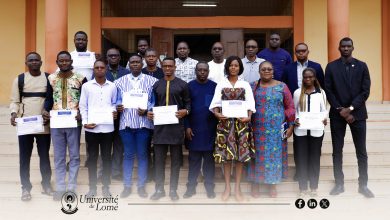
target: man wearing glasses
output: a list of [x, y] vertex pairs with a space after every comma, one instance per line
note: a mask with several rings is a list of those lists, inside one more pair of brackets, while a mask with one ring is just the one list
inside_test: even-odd
[[257, 81], [260, 77], [259, 70], [259, 65], [265, 60], [261, 58], [258, 58], [256, 54], [257, 54], [258, 50], [258, 45], [256, 41], [252, 39], [251, 39], [246, 42], [245, 47], [245, 51], [246, 55], [243, 59], [242, 57], [242, 62], [244, 66], [244, 71], [240, 78], [250, 83]]

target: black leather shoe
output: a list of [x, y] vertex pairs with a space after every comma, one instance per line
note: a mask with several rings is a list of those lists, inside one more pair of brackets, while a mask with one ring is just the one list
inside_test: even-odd
[[214, 199], [216, 197], [216, 193], [213, 191], [207, 191], [207, 197], [210, 199]]
[[147, 191], [146, 193], [145, 187], [139, 187], [137, 190], [138, 195], [142, 198], [147, 198], [148, 196]]
[[344, 192], [344, 186], [342, 185], [335, 185], [333, 189], [330, 191], [330, 195], [338, 195]]
[[367, 198], [373, 198], [375, 197], [373, 193], [366, 187], [368, 186], [360, 186], [358, 192], [363, 195]]
[[131, 187], [124, 187], [124, 188], [120, 195], [121, 198], [125, 198], [129, 196], [131, 193]]
[[191, 198], [194, 194], [195, 196], [196, 192], [194, 189], [190, 190], [192, 189], [187, 189], [184, 195], [183, 194], [183, 198]]
[[53, 190], [51, 186], [46, 186], [48, 187], [43, 187], [43, 191], [42, 194], [49, 195], [47, 196], [52, 196], [53, 194]]
[[157, 190], [151, 197], [150, 199], [153, 200], [159, 200], [161, 198], [166, 196], [165, 191], [163, 190]]
[[172, 201], [176, 201], [180, 198], [179, 197], [177, 193], [176, 190], [170, 190], [169, 197], [170, 197]]

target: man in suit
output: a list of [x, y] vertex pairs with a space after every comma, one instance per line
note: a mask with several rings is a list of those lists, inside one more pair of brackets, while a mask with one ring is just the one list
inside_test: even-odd
[[312, 61], [308, 59], [309, 50], [307, 44], [303, 43], [298, 43], [295, 47], [295, 54], [297, 61], [293, 63], [288, 65], [283, 71], [282, 80], [288, 87], [293, 96], [295, 90], [301, 87], [302, 83], [302, 73], [305, 68], [310, 67], [316, 70], [316, 76], [322, 88], [324, 88], [324, 73], [322, 68], [320, 64]]
[[344, 175], [342, 171], [342, 155], [344, 143], [344, 138], [347, 124], [349, 125], [352, 135], [358, 161], [359, 179], [359, 188], [358, 192], [369, 198], [373, 198], [374, 194], [367, 188], [368, 177], [367, 164], [366, 139], [366, 127], [367, 111], [365, 103], [369, 96], [371, 83], [367, 64], [352, 57], [352, 53], [354, 49], [352, 38], [347, 37], [340, 40], [339, 49], [341, 56], [340, 58], [328, 64], [325, 71], [325, 89], [328, 100], [331, 106], [330, 113], [330, 121], [333, 151], [333, 155], [334, 175], [336, 184], [329, 195], [337, 195], [344, 192]]

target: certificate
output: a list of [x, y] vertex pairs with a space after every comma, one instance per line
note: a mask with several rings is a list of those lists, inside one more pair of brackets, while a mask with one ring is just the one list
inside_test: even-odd
[[88, 124], [98, 124], [96, 125], [103, 124], [111, 125], [114, 123], [113, 120], [113, 109], [109, 107], [107, 108], [103, 108], [89, 109], [88, 112]]
[[39, 133], [44, 131], [43, 120], [42, 115], [37, 115], [35, 116], [26, 117], [20, 118], [16, 118], [17, 126], [17, 134], [18, 136], [22, 135], [33, 134]]
[[302, 112], [300, 112], [299, 115], [299, 120], [300, 126], [298, 127], [299, 129], [314, 130], [324, 130], [324, 126], [323, 122], [324, 118], [324, 113], [303, 112]]
[[171, 105], [169, 106], [165, 106], [153, 107], [154, 119], [154, 125], [176, 124], [178, 124], [179, 123], [179, 119], [175, 115], [178, 110], [177, 107], [177, 105]]
[[130, 108], [139, 109], [137, 108], [143, 109], [147, 109], [148, 98], [148, 94], [143, 92], [135, 91], [131, 91], [129, 92], [124, 92], [123, 95], [122, 103], [125, 109], [126, 108]]
[[75, 118], [77, 115], [77, 110], [51, 110], [50, 113], [50, 127], [53, 128], [73, 128], [77, 127], [77, 121]]
[[246, 101], [238, 100], [225, 100], [223, 101], [222, 102], [222, 114], [227, 117], [230, 118], [239, 118], [248, 117], [248, 109], [246, 103]]

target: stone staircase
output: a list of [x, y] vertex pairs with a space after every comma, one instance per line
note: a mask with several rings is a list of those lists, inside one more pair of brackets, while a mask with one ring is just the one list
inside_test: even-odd
[[[390, 214], [384, 207], [390, 202], [390, 104], [368, 104], [369, 117], [367, 125], [367, 139], [369, 186], [375, 194], [376, 198], [371, 200], [367, 200], [357, 193], [358, 183], [358, 172], [357, 161], [351, 135], [349, 129], [346, 133], [344, 151], [344, 163], [343, 168], [345, 176], [345, 184], [346, 192], [337, 197], [329, 196], [329, 191], [334, 186], [332, 159], [332, 150], [329, 126], [327, 126], [323, 144], [321, 162], [321, 169], [318, 193], [320, 198], [327, 198], [332, 204], [334, 214], [338, 216], [343, 215], [345, 210], [349, 210], [358, 213], [364, 209], [367, 216], [378, 216], [380, 220], [383, 213]], [[242, 189], [245, 194], [247, 202], [236, 204], [233, 196], [227, 203], [221, 202], [219, 197], [224, 188], [223, 178], [216, 177], [216, 187], [217, 199], [207, 199], [203, 183], [199, 182], [197, 189], [197, 194], [190, 199], [183, 199], [182, 196], [185, 192], [188, 172], [188, 152], [185, 151], [184, 164], [180, 172], [179, 187], [178, 191], [180, 198], [179, 202], [173, 203], [166, 197], [155, 203], [148, 199], [140, 199], [136, 193], [136, 171], [134, 175], [133, 193], [129, 198], [120, 199], [121, 207], [126, 210], [118, 213], [128, 213], [127, 205], [132, 206], [139, 219], [145, 219], [141, 217], [145, 214], [155, 217], [149, 219], [165, 219], [157, 213], [164, 213], [165, 217], [170, 216], [176, 219], [180, 214], [174, 215], [174, 212], [168, 214], [162, 209], [158, 212], [149, 213], [148, 210], [153, 210], [156, 206], [169, 204], [179, 206], [184, 206], [183, 210], [187, 209], [187, 205], [197, 206], [202, 205], [208, 205], [204, 208], [209, 213], [213, 213], [215, 209], [219, 210], [224, 207], [232, 205], [239, 210], [232, 214], [240, 216], [241, 211], [236, 206], [245, 206], [244, 210], [249, 209], [249, 216], [255, 217], [261, 216], [257, 209], [264, 209], [264, 214], [274, 216], [278, 207], [264, 207], [263, 203], [278, 204], [286, 203], [289, 211], [282, 216], [292, 217], [287, 213], [295, 213], [294, 216], [310, 216], [315, 213], [306, 213], [310, 210], [306, 206], [306, 211], [297, 212], [294, 204], [298, 194], [298, 184], [291, 179], [295, 171], [295, 166], [293, 161], [291, 137], [289, 141], [289, 177], [277, 186], [278, 192], [278, 198], [269, 198], [264, 187], [261, 187], [261, 198], [255, 199], [250, 197], [250, 184], [244, 180], [242, 184]], [[21, 189], [20, 191], [18, 144], [15, 128], [9, 125], [9, 115], [7, 107], [3, 106], [0, 109], [0, 187], [0, 207], [6, 207], [7, 211], [5, 216], [16, 217], [19, 213], [19, 208], [32, 211], [33, 215], [40, 216], [42, 209], [41, 205], [45, 204], [54, 216], [65, 217], [59, 210], [61, 206], [50, 198], [40, 193], [40, 184], [41, 178], [39, 170], [39, 158], [35, 149], [31, 161], [31, 181], [33, 185], [32, 194], [33, 200], [27, 203], [20, 202]], [[85, 194], [88, 190], [88, 179], [87, 168], [80, 166], [78, 182], [78, 194]], [[120, 181], [112, 180], [111, 191], [115, 196], [119, 195], [123, 187]], [[81, 150], [81, 165], [85, 162], [85, 144], [83, 135]], [[167, 162], [165, 190], [169, 190], [169, 156]], [[147, 192], [151, 195], [154, 191], [154, 181], [146, 185]], [[83, 210], [86, 217], [94, 216], [98, 218], [102, 216]], [[52, 147], [50, 150], [52, 169], [54, 169]], [[122, 214], [106, 214], [120, 218]], [[193, 217], [203, 214], [195, 211]], [[360, 214], [354, 219], [358, 219], [365, 215]], [[326, 211], [317, 208], [317, 213]], [[54, 187], [54, 170], [53, 172], [52, 182]], [[285, 208], [279, 206], [280, 211]], [[217, 167], [217, 173], [221, 170]], [[226, 214], [228, 218], [232, 216]], [[255, 209], [254, 205], [258, 205]]]

